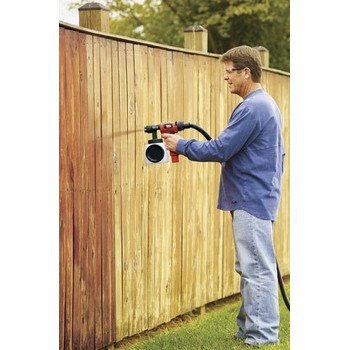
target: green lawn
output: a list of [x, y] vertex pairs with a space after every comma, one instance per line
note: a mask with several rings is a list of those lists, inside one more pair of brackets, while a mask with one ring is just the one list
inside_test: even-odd
[[[184, 317], [181, 322], [172, 322], [156, 331], [151, 331], [141, 336], [119, 344], [116, 348], [120, 349], [135, 350], [173, 350], [177, 349], [182, 350], [197, 350], [201, 349], [214, 350], [233, 350], [248, 349], [252, 347], [246, 345], [241, 341], [232, 339], [237, 328], [235, 322], [235, 317], [238, 312], [240, 305], [240, 301], [237, 297], [235, 300], [226, 301], [218, 305], [210, 307], [208, 312], [202, 316], [196, 315]], [[289, 313], [280, 295], [280, 311], [281, 315], [280, 334], [280, 344], [276, 345], [261, 346], [260, 349], [271, 349], [290, 350], [290, 344], [289, 336], [290, 332], [290, 320]], [[287, 291], [289, 294], [289, 281], [285, 285]]]

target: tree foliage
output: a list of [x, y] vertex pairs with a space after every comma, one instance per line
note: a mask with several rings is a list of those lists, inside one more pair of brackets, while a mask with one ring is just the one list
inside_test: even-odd
[[[289, 65], [290, 29], [289, 0], [146, 0], [142, 1], [120, 0], [107, 0], [107, 4], [111, 12], [112, 17], [111, 26], [111, 33], [177, 46], [183, 46], [183, 32], [186, 27], [194, 25], [203, 25], [208, 31], [208, 51], [215, 53], [222, 53], [235, 46], [246, 44], [250, 46], [265, 46], [270, 52], [270, 66], [282, 70], [289, 71]], [[77, 1], [79, 5], [87, 1]]]

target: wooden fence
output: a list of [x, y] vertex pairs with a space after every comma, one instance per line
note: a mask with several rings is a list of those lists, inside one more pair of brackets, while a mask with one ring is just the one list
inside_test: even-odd
[[[239, 277], [234, 271], [234, 253], [230, 214], [216, 209], [220, 164], [192, 162], [180, 156], [180, 163], [146, 166], [144, 160], [145, 145], [150, 136], [142, 131], [145, 125], [167, 121], [184, 120], [200, 125], [214, 138], [224, 128], [232, 110], [239, 100], [228, 92], [218, 55], [197, 53], [180, 48], [168, 47], [100, 33], [60, 23], [59, 41], [60, 45], [59, 76], [60, 91], [60, 349], [99, 349], [108, 344], [166, 322], [179, 315], [239, 291]], [[263, 85], [277, 101], [283, 113], [283, 132], [287, 154], [281, 205], [275, 228], [275, 246], [283, 275], [289, 274], [289, 74], [269, 69], [263, 71]], [[186, 130], [182, 133], [185, 138], [204, 138], [195, 130]]]

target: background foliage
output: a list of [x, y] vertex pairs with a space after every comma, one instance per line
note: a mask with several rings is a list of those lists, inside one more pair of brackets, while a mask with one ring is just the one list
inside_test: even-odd
[[[208, 52], [221, 54], [232, 47], [244, 44], [251, 46], [265, 46], [270, 52], [270, 67], [286, 71], [290, 70], [289, 60], [290, 48], [290, 5], [289, 0], [143, 0], [134, 1], [128, 0], [107, 0], [107, 5], [111, 12], [111, 29], [112, 33], [174, 46], [183, 47], [183, 30], [189, 26], [201, 25], [208, 30]], [[90, 1], [72, 1], [72, 6], [76, 7]]]

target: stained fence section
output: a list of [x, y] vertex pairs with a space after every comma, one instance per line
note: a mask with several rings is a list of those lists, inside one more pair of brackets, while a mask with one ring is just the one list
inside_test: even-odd
[[[144, 163], [145, 146], [151, 136], [143, 132], [144, 125], [177, 120], [189, 121], [202, 127], [214, 138], [225, 128], [232, 110], [240, 100], [228, 93], [223, 77], [222, 67], [217, 56], [195, 53], [186, 50], [149, 44], [75, 28], [60, 23], [59, 89], [60, 93], [60, 263], [60, 349], [99, 349], [114, 342], [164, 323], [179, 315], [214, 301], [239, 292], [239, 277], [234, 271], [234, 255], [231, 216], [216, 209], [221, 164], [192, 162], [181, 156], [178, 164], [169, 163], [150, 166]], [[289, 74], [271, 70], [263, 70], [263, 85], [276, 100], [283, 114], [283, 131], [286, 153], [283, 193], [278, 218], [275, 224], [275, 247], [283, 275], [289, 274]], [[181, 132], [185, 138], [205, 139], [196, 131], [191, 129]]]

